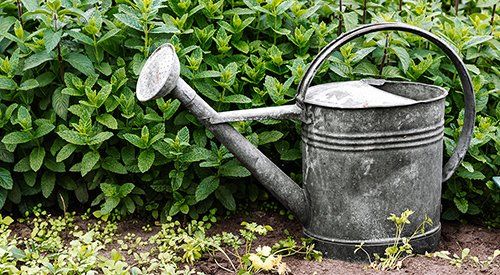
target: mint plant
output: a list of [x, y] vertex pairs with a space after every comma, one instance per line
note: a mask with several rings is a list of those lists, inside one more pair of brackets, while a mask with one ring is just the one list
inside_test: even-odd
[[[147, 211], [157, 219], [180, 213], [196, 218], [216, 204], [233, 211], [240, 198], [262, 199], [263, 190], [250, 183], [249, 173], [202, 127], [197, 119], [182, 108], [178, 100], [159, 100], [139, 105], [134, 92], [138, 75], [147, 57], [161, 44], [169, 42], [174, 45], [181, 62], [181, 74], [218, 111], [287, 104], [293, 102], [295, 90], [313, 56], [340, 33], [370, 22], [401, 21], [432, 31], [449, 42], [463, 58], [473, 78], [477, 104], [477, 123], [471, 148], [457, 174], [444, 185], [444, 219], [480, 218], [491, 226], [499, 226], [498, 206], [500, 193], [494, 179], [499, 176], [498, 139], [499, 102], [498, 89], [498, 18], [490, 0], [469, 1], [456, 7], [440, 1], [388, 1], [378, 4], [372, 1], [331, 1], [271, 0], [267, 1], [161, 0], [102, 1], [52, 0], [8, 0], [0, 2], [0, 208], [23, 211], [38, 202], [70, 209], [93, 201], [97, 211], [126, 213]], [[441, 86], [450, 91], [446, 109], [445, 156], [453, 150], [462, 124], [462, 98], [457, 74], [450, 63], [437, 48], [418, 36], [394, 32], [375, 34], [360, 38], [333, 54], [315, 79], [315, 83], [350, 80], [369, 77], [423, 82]], [[235, 122], [234, 126], [275, 161], [284, 163], [286, 172], [300, 180], [300, 124], [292, 121]], [[102, 185], [121, 186], [128, 183], [135, 185], [130, 193], [105, 194]]]

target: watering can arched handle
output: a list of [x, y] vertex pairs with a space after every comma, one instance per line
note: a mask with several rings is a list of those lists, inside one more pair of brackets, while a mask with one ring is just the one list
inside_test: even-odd
[[423, 37], [439, 47], [450, 59], [458, 71], [462, 86], [465, 99], [465, 106], [464, 123], [455, 149], [452, 155], [443, 168], [443, 181], [448, 180], [457, 168], [464, 157], [472, 137], [475, 120], [475, 99], [471, 79], [463, 62], [454, 50], [444, 41], [435, 35], [425, 30], [409, 25], [401, 23], [374, 23], [376, 24], [365, 25], [342, 34], [335, 40], [331, 42], [320, 51], [308, 68], [298, 87], [298, 92], [296, 98], [298, 106], [303, 109], [304, 105], [303, 101], [306, 93], [317, 71], [331, 53], [337, 50], [342, 46], [350, 41], [363, 35], [375, 32], [388, 30], [409, 32]]

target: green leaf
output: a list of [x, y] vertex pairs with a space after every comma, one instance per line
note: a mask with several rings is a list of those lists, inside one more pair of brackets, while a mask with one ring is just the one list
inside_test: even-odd
[[178, 190], [181, 186], [183, 182], [184, 174], [183, 172], [179, 172], [175, 170], [172, 170], [169, 175], [169, 176], [171, 179], [171, 186], [173, 191], [174, 191]]
[[180, 209], [181, 213], [186, 214], [188, 214], [189, 210], [189, 206], [186, 204], [182, 204], [184, 205], [181, 205], [179, 209]]
[[259, 134], [258, 133], [259, 141], [259, 145], [261, 145], [278, 141], [282, 136], [283, 138], [283, 133], [274, 130], [272, 131], [266, 131]]
[[95, 73], [94, 67], [91, 61], [87, 56], [77, 53], [69, 53], [65, 58], [66, 61], [72, 66], [79, 71], [88, 76], [90, 75], [94, 75]]
[[190, 136], [189, 135], [189, 129], [187, 127], [183, 127], [178, 131], [177, 136], [181, 142], [189, 143]]
[[44, 33], [44, 40], [46, 51], [49, 52], [53, 50], [59, 43], [62, 35], [62, 31], [60, 30], [54, 33], [53, 31], [49, 30], [45, 30]]
[[121, 185], [118, 190], [119, 194], [120, 197], [123, 198], [130, 194], [135, 187], [136, 186], [132, 183], [126, 183], [122, 185]]
[[3, 189], [11, 190], [13, 186], [13, 180], [10, 173], [7, 169], [0, 167], [0, 187], [5, 188]]
[[79, 145], [85, 145], [86, 143], [85, 139], [82, 137], [81, 137], [79, 133], [73, 130], [63, 130], [65, 131], [57, 132], [57, 133], [61, 138], [68, 142], [72, 144]]
[[301, 150], [297, 148], [292, 148], [294, 149], [287, 150], [281, 153], [280, 157], [282, 161], [283, 160], [290, 161], [300, 159], [301, 157]]
[[111, 129], [117, 129], [118, 125], [118, 123], [116, 119], [110, 114], [103, 114], [96, 117], [97, 122], [98, 122], [107, 127]]
[[179, 159], [183, 162], [195, 162], [203, 160], [207, 160], [211, 155], [211, 151], [205, 148], [196, 146], [192, 146], [190, 151], [184, 154]]
[[7, 190], [3, 189], [0, 188], [0, 209], [3, 208], [4, 205], [7, 198]]
[[100, 186], [99, 186], [104, 195], [104, 196], [108, 197], [112, 197], [117, 196], [117, 192], [118, 192], [116, 184], [102, 183], [101, 182]]
[[100, 158], [100, 156], [98, 152], [94, 151], [89, 151], [83, 156], [81, 164], [81, 175], [84, 176], [89, 172], [91, 171], [93, 167], [97, 164]]
[[216, 198], [221, 202], [223, 206], [229, 210], [230, 210], [234, 211], [236, 208], [236, 204], [233, 196], [230, 190], [228, 189], [224, 186], [220, 186], [216, 191], [215, 194]]
[[346, 31], [352, 30], [353, 29], [357, 26], [358, 22], [358, 16], [356, 12], [350, 12], [348, 13], [342, 13], [342, 14], [345, 24]]
[[251, 175], [251, 174], [246, 168], [242, 166], [236, 161], [229, 161], [229, 162], [220, 167], [220, 173], [225, 176], [232, 177], [247, 177]]
[[195, 197], [197, 202], [201, 201], [205, 199], [216, 190], [218, 189], [219, 185], [219, 180], [220, 179], [215, 176], [210, 176], [203, 179], [198, 186], [195, 193]]
[[484, 174], [479, 171], [476, 171], [470, 172], [466, 170], [458, 170], [460, 171], [456, 174], [459, 176], [466, 179], [477, 180], [482, 180], [486, 178]]
[[67, 34], [69, 35], [80, 42], [81, 42], [87, 45], [92, 46], [93, 46], [93, 39], [79, 31], [68, 31]]
[[116, 18], [121, 22], [127, 26], [142, 32], [143, 30], [141, 25], [138, 19], [137, 18], [127, 14], [114, 14], [115, 18]]
[[2, 142], [5, 144], [20, 144], [28, 142], [32, 140], [32, 136], [30, 133], [26, 132], [23, 132], [15, 131], [8, 134], [3, 137]]
[[0, 143], [0, 162], [11, 163], [15, 162], [14, 161], [14, 155], [13, 153], [8, 151], [3, 143]]
[[127, 174], [127, 170], [124, 165], [120, 163], [117, 159], [111, 157], [107, 157], [101, 164], [101, 167], [106, 170], [117, 174]]
[[149, 150], [145, 150], [141, 151], [141, 152], [138, 159], [138, 164], [139, 170], [143, 173], [149, 170], [151, 167], [155, 159], [155, 154], [153, 150], [151, 149], [147, 149]]
[[51, 103], [54, 110], [56, 114], [64, 120], [66, 120], [68, 111], [70, 97], [67, 95], [62, 93], [62, 89], [56, 89], [53, 94]]
[[459, 198], [455, 197], [454, 200], [454, 202], [458, 210], [463, 213], [467, 213], [468, 207], [468, 201], [464, 198]]
[[69, 143], [69, 144], [64, 145], [57, 154], [56, 158], [56, 162], [61, 162], [68, 158], [76, 149], [78, 147], [73, 144]]
[[28, 57], [25, 61], [23, 70], [25, 71], [32, 68], [36, 67], [47, 61], [52, 60], [53, 58], [50, 53], [51, 52], [41, 51], [43, 52], [36, 53]]
[[0, 75], [0, 90], [16, 90], [17, 88], [17, 83], [13, 80], [8, 78], [2, 77]]
[[42, 147], [34, 147], [30, 154], [30, 166], [32, 170], [36, 172], [37, 171], [41, 168], [46, 153], [44, 148]]
[[52, 82], [55, 78], [55, 76], [52, 72], [48, 71], [39, 75], [36, 78], [37, 83], [38, 81], [38, 87], [44, 87], [52, 83]]
[[361, 61], [366, 58], [366, 56], [372, 52], [377, 48], [375, 47], [369, 47], [367, 48], [363, 48], [359, 50], [354, 53], [354, 56], [352, 60], [352, 63], [357, 63]]
[[14, 171], [17, 172], [26, 172], [31, 171], [31, 168], [29, 162], [29, 156], [27, 156], [18, 161], [14, 167]]
[[473, 36], [465, 42], [462, 48], [464, 50], [477, 45], [481, 44], [490, 40], [493, 39], [493, 36], [487, 35], [483, 36]]
[[391, 48], [400, 61], [404, 72], [406, 73], [410, 65], [411, 61], [411, 59], [408, 53], [404, 48], [396, 46], [394, 46]]
[[233, 95], [225, 96], [222, 100], [222, 102], [229, 103], [250, 103], [251, 101], [251, 99], [243, 95], [237, 94], [238, 95]]
[[39, 86], [38, 82], [34, 79], [29, 79], [21, 83], [21, 84], [18, 89], [22, 91], [26, 91], [31, 90]]
[[137, 147], [142, 149], [146, 149], [147, 147], [146, 143], [138, 136], [134, 134], [127, 133], [123, 135], [124, 138], [133, 145]]
[[124, 203], [126, 208], [129, 213], [134, 213], [135, 211], [135, 204], [133, 200], [129, 197], [125, 197], [123, 200]]
[[51, 171], [56, 172], [63, 173], [66, 171], [65, 168], [65, 164], [61, 162], [56, 162], [53, 160], [49, 158], [47, 158], [44, 163], [45, 167]]
[[107, 31], [97, 42], [97, 44], [98, 44], [102, 43], [110, 38], [111, 38], [120, 32], [121, 30], [117, 28]]
[[101, 132], [92, 137], [88, 143], [88, 145], [96, 145], [101, 143], [107, 140], [113, 136], [113, 133], [109, 132]]
[[105, 203], [101, 205], [101, 213], [104, 215], [111, 213], [111, 211], [117, 207], [120, 201], [120, 199], [116, 197], [107, 197]]
[[54, 188], [56, 179], [54, 173], [50, 171], [46, 171], [42, 176], [41, 180], [41, 184], [42, 194], [45, 198], [48, 198], [52, 192]]
[[402, 78], [401, 73], [400, 75], [400, 71], [397, 67], [391, 66], [387, 66], [382, 69], [382, 76], [386, 78]]
[[35, 130], [34, 134], [34, 138], [39, 138], [46, 135], [52, 131], [55, 127], [54, 125], [47, 123], [41, 125]]

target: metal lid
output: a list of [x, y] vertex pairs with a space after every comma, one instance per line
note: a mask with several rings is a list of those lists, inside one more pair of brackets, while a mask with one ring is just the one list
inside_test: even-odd
[[336, 108], [356, 109], [380, 107], [389, 107], [409, 105], [417, 103], [419, 101], [393, 94], [375, 87], [369, 84], [368, 81], [360, 80], [358, 81], [336, 82], [318, 85], [309, 87], [304, 100], [306, 104], [316, 105], [325, 107]]

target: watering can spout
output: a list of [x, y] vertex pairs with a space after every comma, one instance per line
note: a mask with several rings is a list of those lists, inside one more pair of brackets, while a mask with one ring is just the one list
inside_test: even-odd
[[214, 135], [256, 178], [260, 182], [286, 207], [293, 212], [303, 224], [307, 224], [309, 217], [307, 200], [303, 189], [296, 183], [242, 135], [227, 122], [235, 121], [269, 119], [299, 118], [302, 109], [295, 105], [290, 105], [275, 107], [269, 107], [257, 109], [222, 112], [217, 112], [204, 101], [180, 76], [180, 64], [174, 48], [170, 43], [161, 46], [149, 57], [140, 73], [137, 85], [136, 94], [139, 101], [146, 101], [162, 97], [169, 94], [180, 101], [190, 112], [198, 118], [201, 123], [211, 131]]

